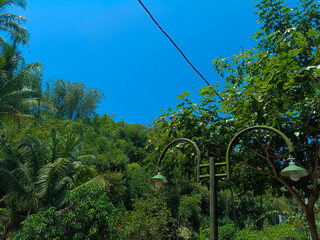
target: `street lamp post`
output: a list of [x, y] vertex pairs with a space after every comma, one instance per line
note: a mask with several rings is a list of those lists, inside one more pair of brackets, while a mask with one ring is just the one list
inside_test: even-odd
[[[200, 151], [198, 147], [194, 142], [189, 139], [185, 138], [179, 138], [169, 143], [162, 152], [158, 162], [159, 171], [157, 175], [151, 178], [151, 181], [155, 183], [156, 188], [159, 189], [163, 184], [168, 183], [167, 179], [161, 175], [160, 168], [161, 164], [166, 153], [171, 147], [181, 142], [186, 142], [191, 144], [195, 148], [197, 155], [197, 181], [209, 180], [210, 202], [210, 240], [218, 240], [218, 229], [217, 206], [217, 192], [218, 194], [217, 186], [218, 180], [222, 178], [227, 177], [227, 173], [217, 173], [217, 167], [227, 166], [227, 162], [217, 163], [215, 158], [211, 157], [209, 159], [209, 164], [201, 164], [201, 156]], [[209, 174], [201, 175], [201, 170], [209, 167]]]
[[[161, 175], [160, 168], [161, 164], [166, 153], [170, 148], [178, 143], [182, 142], [186, 142], [191, 144], [195, 148], [197, 155], [197, 180], [200, 181], [209, 179], [210, 203], [210, 240], [218, 240], [218, 229], [217, 206], [217, 184], [219, 179], [224, 178], [230, 179], [231, 174], [230, 165], [230, 153], [232, 149], [233, 145], [240, 136], [250, 131], [257, 130], [267, 130], [272, 131], [280, 135], [286, 144], [288, 148], [289, 152], [289, 158], [286, 160], [290, 161], [289, 166], [281, 171], [280, 175], [284, 177], [290, 177], [294, 181], [298, 181], [299, 179], [308, 175], [308, 172], [304, 169], [295, 165], [294, 160], [291, 154], [293, 154], [294, 150], [293, 146], [289, 139], [280, 131], [274, 128], [267, 126], [254, 126], [245, 129], [239, 132], [230, 142], [227, 149], [225, 162], [216, 162], [216, 158], [210, 157], [209, 160], [209, 164], [201, 164], [201, 156], [200, 151], [198, 147], [194, 142], [189, 139], [185, 138], [180, 138], [173, 141], [168, 144], [162, 152], [158, 162], [159, 171], [157, 175], [151, 178], [151, 181], [155, 183], [156, 188], [160, 189], [161, 185], [168, 183], [167, 179]], [[226, 169], [225, 173], [217, 173], [217, 167], [225, 167]], [[201, 175], [201, 170], [206, 168], [207, 170], [209, 167], [209, 174]]]

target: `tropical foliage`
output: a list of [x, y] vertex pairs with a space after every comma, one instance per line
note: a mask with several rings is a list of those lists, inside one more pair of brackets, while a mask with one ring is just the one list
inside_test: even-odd
[[83, 186], [70, 192], [66, 198], [62, 205], [62, 209], [58, 211], [53, 207], [30, 216], [24, 221], [22, 229], [15, 235], [14, 239], [86, 239], [115, 239], [116, 216], [115, 218], [116, 209], [112, 204], [105, 191], [101, 187]]
[[6, 42], [6, 37], [9, 37], [9, 39], [18, 41], [20, 43], [26, 44], [28, 41], [29, 34], [27, 30], [22, 26], [20, 25], [26, 22], [26, 19], [22, 16], [13, 14], [6, 12], [7, 8], [15, 6], [21, 7], [25, 9], [27, 4], [26, 0], [1, 0], [0, 3], [0, 31], [3, 33], [7, 34], [7, 36], [0, 36], [0, 40], [1, 44]]
[[297, 5], [281, 0], [257, 0], [257, 14], [261, 28], [254, 37], [257, 41], [257, 48], [244, 50], [230, 58], [218, 58], [213, 61], [213, 67], [225, 80], [224, 89], [217, 86], [203, 87], [200, 91], [200, 101], [193, 102], [189, 93], [179, 95], [181, 102], [175, 109], [170, 108], [155, 120], [152, 126], [115, 121], [113, 116], [108, 114], [100, 115], [95, 112], [104, 95], [101, 90], [88, 88], [83, 84], [60, 79], [44, 82], [40, 63], [27, 64], [19, 51], [28, 40], [28, 33], [22, 25], [25, 21], [24, 17], [5, 13], [9, 6], [26, 7], [26, 1], [0, 0], [0, 30], [7, 34], [0, 41], [0, 235], [4, 239], [209, 239], [210, 197], [207, 184], [196, 182], [197, 171], [194, 149], [189, 144], [179, 144], [167, 154], [161, 167], [163, 172], [169, 180], [169, 184], [157, 190], [148, 179], [156, 172], [156, 164], [161, 152], [168, 143], [179, 137], [186, 137], [196, 142], [202, 154], [203, 164], [211, 155], [224, 162], [229, 143], [239, 131], [251, 126], [266, 125], [280, 130], [287, 135], [295, 147], [296, 162], [310, 174], [296, 183], [277, 174], [287, 165], [288, 149], [280, 135], [271, 130], [259, 130], [249, 131], [237, 138], [231, 148], [232, 178], [228, 181], [219, 181], [218, 205], [219, 239], [307, 239], [310, 233], [315, 240], [320, 227], [319, 198], [319, 96], [320, 56], [319, 48], [320, 18], [319, 3], [313, 0], [300, 0]]

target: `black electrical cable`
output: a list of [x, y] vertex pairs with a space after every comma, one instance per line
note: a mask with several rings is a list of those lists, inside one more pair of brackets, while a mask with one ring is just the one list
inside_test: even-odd
[[[193, 65], [188, 59], [182, 51], [170, 37], [162, 28], [154, 18], [150, 12], [145, 6], [142, 2], [143, 1], [139, 0], [138, 1], [148, 14], [153, 21], [158, 27], [162, 32], [171, 42], [181, 54], [188, 63], [199, 76], [205, 81], [208, 86], [212, 86], [209, 83], [203, 76]], [[223, 100], [223, 99], [215, 90], [215, 94], [221, 99], [219, 100]]]

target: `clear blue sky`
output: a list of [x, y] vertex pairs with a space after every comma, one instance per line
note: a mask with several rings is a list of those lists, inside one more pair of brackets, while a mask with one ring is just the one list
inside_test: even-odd
[[[136, 0], [29, 0], [26, 10], [14, 10], [27, 18], [26, 26], [31, 35], [30, 42], [31, 52], [24, 51], [24, 56], [29, 63], [38, 61], [44, 64], [44, 80], [59, 78], [73, 82], [83, 82], [87, 87], [100, 89], [104, 91], [105, 97], [98, 110], [99, 114], [107, 113], [116, 115], [115, 120], [124, 120], [129, 123], [140, 123], [149, 124], [161, 114], [160, 109], [165, 110], [169, 107], [175, 107], [180, 101], [175, 97], [184, 91], [191, 92], [191, 98], [196, 99], [200, 89], [207, 84], [192, 70], [179, 53], [164, 35], [159, 30]], [[253, 0], [143, 0], [144, 3], [164, 29], [169, 34], [195, 66], [213, 86], [219, 81], [223, 86], [224, 81], [212, 70], [212, 60], [217, 57], [226, 57], [239, 52], [241, 48], [252, 48], [255, 43], [251, 35], [258, 30]]]

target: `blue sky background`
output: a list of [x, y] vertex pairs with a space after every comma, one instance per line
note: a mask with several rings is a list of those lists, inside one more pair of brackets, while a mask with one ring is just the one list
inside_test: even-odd
[[[83, 82], [87, 87], [103, 89], [105, 98], [99, 106], [98, 113], [116, 114], [115, 120], [124, 120], [129, 123], [140, 123], [149, 124], [161, 114], [160, 109], [165, 110], [169, 107], [175, 107], [179, 102], [176, 96], [186, 91], [191, 93], [191, 99], [197, 100], [197, 96], [201, 88], [207, 84], [193, 71], [180, 54], [150, 19], [137, 0], [29, 0], [26, 10], [14, 9], [15, 13], [21, 14], [27, 18], [26, 26], [31, 35], [30, 42], [31, 52], [25, 50], [23, 54], [28, 63], [38, 61], [44, 64], [44, 81], [58, 78], [74, 82]], [[218, 82], [223, 85], [224, 81], [212, 70], [212, 60], [217, 57], [227, 57], [239, 52], [241, 48], [252, 48], [256, 42], [251, 37], [258, 29], [253, 0], [228, 0], [224, 1], [212, 0], [142, 0], [159, 23], [183, 51], [196, 68], [197, 68], [213, 86]]]

